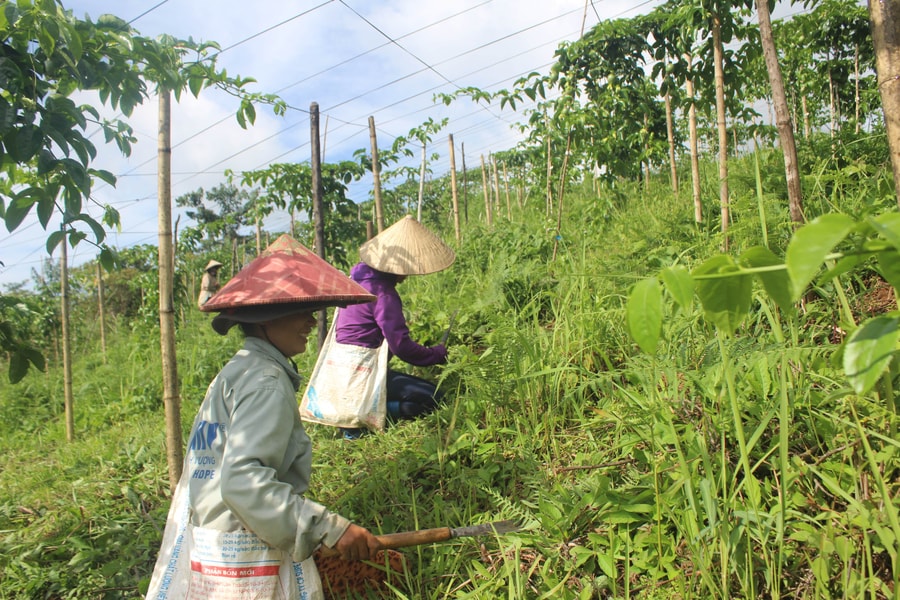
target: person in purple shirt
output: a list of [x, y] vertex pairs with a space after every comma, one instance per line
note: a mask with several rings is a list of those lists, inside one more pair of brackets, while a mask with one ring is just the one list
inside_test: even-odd
[[[350, 277], [377, 297], [374, 302], [349, 306], [340, 311], [335, 326], [335, 340], [340, 343], [378, 349], [386, 339], [390, 355], [414, 366], [427, 366], [446, 363], [448, 350], [443, 344], [427, 347], [412, 340], [403, 312], [403, 305], [396, 286], [408, 276], [437, 272], [450, 266], [455, 259], [455, 253], [435, 235], [410, 216], [406, 216], [360, 247], [361, 262], [352, 268]], [[440, 404], [441, 396], [434, 384], [421, 378], [389, 369], [387, 376], [387, 413], [393, 419], [410, 419], [432, 412]], [[356, 430], [344, 430], [345, 437], [356, 437], [360, 432]]]

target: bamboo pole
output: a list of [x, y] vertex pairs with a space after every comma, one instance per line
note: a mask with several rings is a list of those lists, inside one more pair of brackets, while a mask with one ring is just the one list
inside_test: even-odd
[[[546, 216], [549, 217], [552, 212], [552, 185], [551, 181], [552, 171], [551, 140], [550, 136], [548, 133], [546, 142], [547, 146], [546, 155], [547, 153], [546, 176]], [[545, 125], [548, 125], [546, 115], [545, 116]]]
[[417, 219], [420, 224], [422, 221], [422, 209], [424, 194], [424, 190], [426, 166], [426, 145], [423, 141], [422, 150], [422, 156], [420, 170], [420, 177], [418, 193], [417, 214]]
[[519, 169], [519, 180], [516, 188], [517, 206], [521, 212], [524, 208], [526, 200], [524, 197], [525, 193], [524, 188], [526, 177], [526, 169], [525, 165], [521, 165]]
[[98, 258], [97, 265], [97, 278], [98, 300], [99, 320], [101, 348], [104, 364], [106, 363], [107, 359], [106, 333], [105, 318], [105, 305], [103, 281], [103, 271], [101, 263]]
[[[310, 105], [311, 164], [312, 198], [313, 217], [315, 232], [315, 249], [318, 256], [324, 260], [326, 260], [324, 210], [324, 204], [323, 200], [324, 190], [321, 172], [321, 156], [319, 126], [319, 105], [313, 101]], [[317, 318], [318, 348], [323, 348], [328, 331], [327, 316], [327, 311], [323, 309], [318, 311]]]
[[552, 259], [554, 262], [557, 254], [558, 244], [561, 238], [561, 226], [563, 214], [563, 203], [567, 172], [567, 168], [571, 145], [571, 140], [572, 136], [570, 131], [567, 136], [566, 148], [560, 177], [557, 206], [557, 217], [556, 234], [554, 237], [554, 245]]
[[453, 135], [449, 133], [449, 153], [450, 165], [451, 187], [452, 206], [456, 240], [459, 245], [461, 237], [459, 207], [456, 172], [455, 155], [455, 149]]
[[493, 175], [491, 171], [491, 155], [489, 152], [486, 163], [487, 171], [487, 190], [488, 196], [492, 211], [492, 217], [495, 211], [494, 210], [496, 205], [495, 200], [495, 196], [493, 182]]
[[171, 92], [160, 89], [159, 98], [158, 160], [159, 298], [160, 335], [163, 382], [163, 401], [165, 409], [167, 457], [170, 491], [174, 492], [182, 473], [183, 459], [182, 436], [175, 339], [174, 306], [173, 292], [174, 284], [173, 270], [174, 258], [172, 239], [171, 178]]
[[461, 143], [461, 157], [463, 177], [463, 214], [465, 223], [468, 224], [468, 196], [467, 173], [465, 158], [464, 143]]
[[[64, 384], [64, 404], [66, 435], [67, 441], [71, 442], [75, 440], [74, 425], [74, 404], [70, 330], [70, 306], [67, 261], [68, 263], [67, 240], [64, 234], [61, 244], [60, 268], [62, 349]], [[65, 225], [63, 224], [61, 229], [65, 235]]]
[[[500, 208], [500, 197], [499, 174], [499, 169], [498, 171], [496, 156], [492, 154], [491, 157], [491, 164], [493, 176], [494, 188], [494, 195], [495, 205], [499, 214]], [[508, 219], [510, 216], [508, 213]]]
[[712, 19], [715, 87], [716, 105], [716, 113], [719, 147], [718, 151], [720, 199], [720, 227], [722, 235], [722, 250], [727, 251], [729, 247], [727, 233], [730, 219], [729, 210], [728, 161], [728, 139], [727, 134], [723, 63], [723, 53], [720, 16], [714, 12]]
[[[694, 219], [696, 224], [702, 223], [702, 205], [700, 181], [698, 140], [696, 106], [694, 95], [693, 77], [688, 77], [685, 82], [687, 98], [689, 105], [688, 111], [689, 127], [689, 149], [691, 166], [692, 196], [694, 208]], [[688, 70], [692, 69], [692, 56], [689, 54], [685, 56], [688, 66]]]
[[501, 164], [503, 171], [503, 176], [505, 192], [505, 196], [507, 208], [508, 219], [512, 221], [511, 206], [509, 184], [509, 180], [507, 168], [505, 160]]
[[486, 221], [488, 228], [492, 228], [492, 209], [489, 194], [489, 188], [487, 175], [487, 171], [483, 153], [481, 156], [481, 165], [483, 189], [485, 203]]
[[673, 195], [677, 197], [679, 189], [678, 177], [675, 152], [674, 127], [672, 109], [672, 104], [670, 95], [667, 91], [665, 94], [665, 102], [668, 148], [669, 152], [670, 176]]
[[368, 120], [370, 133], [370, 138], [372, 153], [372, 166], [375, 206], [375, 219], [378, 233], [382, 232], [384, 228], [384, 219], [383, 215], [381, 191], [380, 170], [378, 155], [377, 141], [374, 118], [370, 115]]

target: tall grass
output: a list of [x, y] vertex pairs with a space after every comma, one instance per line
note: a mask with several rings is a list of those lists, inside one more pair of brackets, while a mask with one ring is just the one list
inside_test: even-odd
[[[311, 496], [364, 526], [383, 532], [516, 518], [525, 527], [518, 533], [406, 549], [412, 569], [394, 597], [424, 599], [467, 598], [889, 598], [897, 595], [898, 445], [894, 404], [880, 397], [852, 395], [833, 360], [835, 328], [864, 289], [855, 284], [822, 289], [795, 317], [785, 317], [763, 295], [756, 298], [750, 317], [733, 338], [719, 338], [698, 309], [666, 309], [663, 341], [655, 356], [642, 355], [626, 333], [624, 305], [631, 284], [666, 265], [694, 266], [719, 249], [717, 232], [694, 226], [689, 198], [674, 199], [663, 186], [624, 191], [572, 189], [556, 258], [552, 260], [555, 228], [535, 209], [483, 228], [473, 211], [454, 267], [438, 274], [410, 278], [400, 286], [414, 339], [434, 344], [458, 309], [450, 341], [450, 363], [443, 368], [406, 368], [440, 382], [447, 403], [433, 415], [348, 443], [331, 428], [309, 425], [316, 451]], [[0, 557], [2, 598], [138, 598], [152, 568], [168, 503], [156, 337], [152, 327], [119, 325], [105, 363], [91, 352], [79, 358], [75, 369], [77, 441], [64, 442], [58, 372], [30, 374], [20, 386], [0, 385]], [[773, 165], [749, 160], [735, 164], [735, 224], [731, 234], [735, 249], [758, 245], [767, 233], [770, 247], [783, 250], [791, 233], [784, 207], [765, 189]], [[179, 328], [178, 354], [185, 428], [214, 374], [240, 343], [211, 333], [208, 316], [187, 309]], [[880, 393], [897, 398], [897, 372]], [[296, 361], [308, 372], [315, 358], [313, 348]], [[841, 187], [841, 203], [854, 194], [849, 183]]]

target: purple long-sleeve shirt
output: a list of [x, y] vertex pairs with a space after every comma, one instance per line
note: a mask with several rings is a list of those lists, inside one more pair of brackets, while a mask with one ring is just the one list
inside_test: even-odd
[[447, 351], [444, 345], [438, 345], [431, 347], [422, 346], [412, 340], [403, 314], [401, 298], [396, 290], [396, 276], [378, 271], [361, 262], [351, 269], [350, 277], [375, 296], [375, 302], [353, 305], [340, 309], [336, 324], [335, 335], [336, 342], [372, 348], [378, 348], [386, 338], [391, 354], [412, 365], [423, 366], [446, 363]]

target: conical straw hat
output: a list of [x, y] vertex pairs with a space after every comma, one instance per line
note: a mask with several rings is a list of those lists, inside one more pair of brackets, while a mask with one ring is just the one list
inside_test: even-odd
[[401, 275], [420, 275], [440, 271], [450, 266], [455, 260], [455, 252], [436, 236], [411, 216], [407, 215], [361, 246], [359, 251], [362, 261], [374, 269], [384, 272]]
[[218, 268], [222, 266], [223, 266], [223, 264], [215, 259], [211, 259], [208, 263], [204, 269], [204, 271], [208, 271], [213, 268]]
[[339, 270], [287, 235], [282, 235], [261, 254], [224, 285], [221, 290], [202, 306], [202, 311], [234, 311], [238, 309], [271, 305], [297, 304], [310, 307], [342, 306], [373, 301], [375, 297]]

